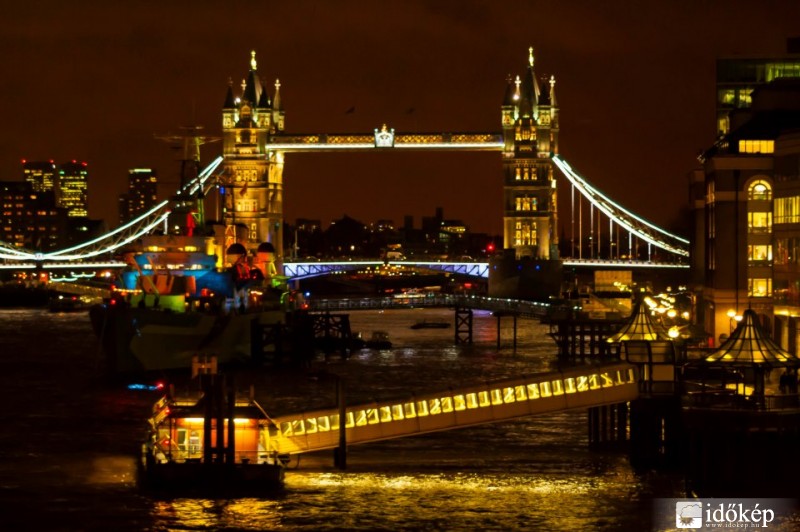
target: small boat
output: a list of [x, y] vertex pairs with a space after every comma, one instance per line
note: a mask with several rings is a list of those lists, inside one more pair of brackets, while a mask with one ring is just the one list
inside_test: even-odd
[[67, 294], [58, 294], [53, 296], [49, 299], [48, 306], [49, 311], [54, 313], [61, 312], [71, 312], [88, 311], [91, 305], [88, 299], [82, 296]]
[[386, 349], [391, 349], [392, 343], [389, 339], [388, 333], [384, 331], [374, 331], [369, 339], [365, 341], [365, 347], [371, 349], [375, 349], [379, 350]]
[[284, 470], [289, 457], [279, 455], [270, 438], [278, 429], [261, 406], [252, 397], [245, 399], [234, 398], [221, 375], [201, 374], [202, 388], [191, 395], [177, 397], [172, 389], [154, 405], [149, 422], [148, 436], [142, 447], [138, 470], [138, 484], [143, 489], [162, 493], [172, 496], [218, 494], [248, 494], [270, 492], [284, 488]]
[[444, 329], [450, 327], [450, 323], [446, 321], [442, 320], [436, 320], [430, 321], [426, 320], [422, 320], [411, 325], [410, 329]]

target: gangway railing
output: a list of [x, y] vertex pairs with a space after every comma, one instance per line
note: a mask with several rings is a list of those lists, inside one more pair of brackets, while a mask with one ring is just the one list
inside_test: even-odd
[[[639, 393], [636, 367], [626, 363], [615, 363], [601, 366], [590, 366], [484, 383], [396, 400], [391, 400], [348, 406], [345, 411], [345, 435], [348, 446], [496, 422], [533, 415], [622, 403], [636, 399]], [[277, 434], [270, 438], [271, 449], [283, 454], [297, 454], [334, 448], [339, 445], [340, 416], [338, 409], [325, 409], [294, 414], [273, 418], [278, 428]]]

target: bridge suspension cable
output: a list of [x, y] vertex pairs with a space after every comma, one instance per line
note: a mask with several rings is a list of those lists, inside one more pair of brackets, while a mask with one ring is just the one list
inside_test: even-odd
[[552, 160], [574, 187], [578, 189], [582, 196], [588, 200], [592, 206], [604, 213], [610, 220], [626, 229], [629, 233], [636, 236], [649, 244], [679, 256], [688, 257], [689, 253], [688, 248], [689, 241], [679, 236], [672, 234], [622, 207], [600, 191], [591, 185], [571, 168], [569, 164], [559, 156], [555, 155]]
[[[171, 201], [165, 200], [133, 220], [101, 236], [68, 248], [46, 253], [34, 252], [23, 249], [15, 248], [6, 243], [0, 242], [0, 259], [16, 261], [79, 260], [93, 257], [111, 252], [147, 234], [164, 222], [169, 215], [171, 208]], [[223, 158], [219, 155], [193, 180], [179, 188], [178, 195], [185, 194], [190, 197], [198, 192], [202, 188], [204, 195], [209, 192], [214, 183], [209, 179], [222, 162]]]

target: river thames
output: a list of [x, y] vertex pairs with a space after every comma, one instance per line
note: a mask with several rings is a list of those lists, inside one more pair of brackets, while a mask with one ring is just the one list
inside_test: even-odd
[[[678, 476], [633, 472], [624, 453], [592, 451], [588, 448], [586, 412], [576, 411], [350, 447], [346, 472], [335, 469], [330, 451], [291, 460], [284, 491], [270, 498], [208, 499], [158, 499], [136, 490], [135, 461], [155, 392], [128, 390], [124, 383], [111, 383], [102, 376], [99, 348], [86, 314], [61, 314], [38, 310], [1, 310], [0, 314], [2, 415], [3, 429], [0, 434], [0, 530], [115, 530], [120, 531], [253, 530], [653, 530], [653, 500], [683, 496], [683, 482]], [[265, 410], [272, 415], [334, 404], [335, 376], [345, 379], [347, 401], [357, 402], [449, 388], [475, 382], [555, 369], [555, 347], [544, 326], [533, 320], [520, 320], [516, 351], [511, 348], [511, 319], [503, 320], [501, 349], [496, 347], [496, 319], [487, 313], [476, 313], [474, 345], [454, 346], [452, 328], [412, 330], [409, 325], [423, 319], [452, 319], [452, 310], [352, 311], [351, 326], [368, 337], [374, 330], [387, 331], [394, 347], [386, 351], [358, 350], [348, 360], [315, 358], [310, 369], [281, 370], [263, 369], [246, 376], [258, 389]]]

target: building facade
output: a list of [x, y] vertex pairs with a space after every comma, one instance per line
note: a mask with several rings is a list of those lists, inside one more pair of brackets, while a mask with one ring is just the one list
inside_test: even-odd
[[34, 192], [53, 192], [57, 175], [56, 165], [51, 161], [32, 161], [22, 160], [24, 181], [30, 183]]
[[88, 176], [87, 163], [74, 161], [59, 165], [55, 182], [55, 188], [56, 206], [66, 209], [68, 217], [88, 217]]
[[34, 191], [32, 183], [25, 181], [5, 181], [0, 183], [0, 222], [2, 229], [0, 240], [13, 247], [46, 252], [58, 249], [62, 244], [67, 233], [67, 212], [56, 207], [53, 191], [41, 192]]
[[147, 168], [135, 168], [128, 171], [128, 191], [119, 197], [119, 221], [120, 225], [126, 223], [153, 208], [158, 203], [157, 194], [157, 188], [158, 182], [155, 170]]
[[730, 333], [746, 309], [753, 309], [783, 347], [797, 354], [798, 334], [797, 320], [800, 315], [800, 146], [800, 79], [779, 79], [752, 90], [750, 105], [729, 115], [730, 131], [701, 156], [702, 168], [693, 174], [692, 192], [695, 208], [695, 229], [692, 255], [693, 279], [702, 286], [698, 302], [698, 312], [706, 331], [717, 341]]
[[271, 98], [257, 71], [255, 52], [251, 52], [250, 69], [246, 78], [242, 81], [239, 96], [235, 97], [233, 84], [229, 85], [222, 112], [223, 148], [223, 172], [221, 180], [223, 195], [223, 221], [228, 229], [227, 246], [236, 240], [236, 227], [245, 230], [237, 232], [249, 235], [243, 243], [248, 249], [255, 250], [260, 243], [269, 242], [274, 248], [278, 262], [283, 258], [283, 153], [268, 150], [266, 146], [268, 137], [284, 130], [284, 113], [281, 102], [279, 80], [274, 83], [274, 92]]
[[723, 136], [731, 131], [729, 115], [735, 110], [749, 108], [752, 103], [752, 92], [758, 87], [779, 78], [800, 78], [800, 39], [788, 39], [787, 44], [787, 54], [783, 56], [769, 57], [739, 57], [719, 58], [716, 63], [716, 129], [719, 136]]

